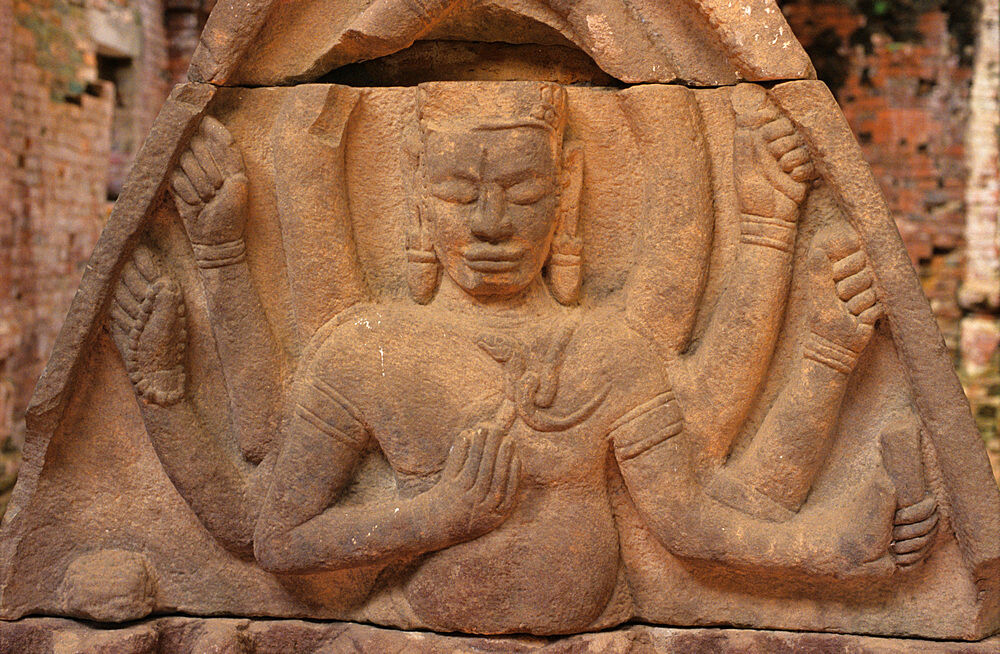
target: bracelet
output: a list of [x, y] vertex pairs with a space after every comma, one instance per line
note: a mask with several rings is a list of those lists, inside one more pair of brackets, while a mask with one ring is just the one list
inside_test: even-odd
[[196, 263], [200, 269], [209, 269], [223, 267], [245, 261], [245, 241], [241, 238], [231, 241], [218, 244], [202, 244], [192, 243]]
[[743, 213], [741, 217], [741, 242], [768, 247], [784, 252], [792, 253], [797, 229], [795, 224], [780, 219]]
[[812, 331], [805, 344], [803, 354], [805, 358], [815, 361], [844, 374], [849, 374], [854, 368], [860, 353], [856, 352]]

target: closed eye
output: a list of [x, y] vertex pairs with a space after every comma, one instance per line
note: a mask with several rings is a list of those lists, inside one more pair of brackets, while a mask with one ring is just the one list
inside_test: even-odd
[[506, 196], [509, 201], [515, 204], [522, 205], [526, 205], [533, 204], [541, 200], [550, 194], [552, 189], [551, 182], [544, 179], [529, 179], [513, 185], [506, 190]]
[[477, 186], [473, 183], [469, 181], [458, 179], [451, 179], [431, 185], [431, 194], [435, 197], [444, 201], [457, 204], [468, 204], [474, 202], [478, 199], [479, 194]]

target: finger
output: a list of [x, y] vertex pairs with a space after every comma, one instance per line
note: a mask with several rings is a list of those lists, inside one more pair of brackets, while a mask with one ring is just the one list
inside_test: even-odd
[[220, 145], [229, 146], [235, 143], [231, 133], [219, 120], [212, 116], [206, 116], [201, 123], [201, 133], [211, 142]]
[[916, 523], [893, 527], [892, 536], [892, 541], [904, 541], [930, 533], [938, 524], [940, 515], [936, 512], [926, 519]]
[[[841, 260], [862, 251], [862, 243], [856, 232], [846, 224], [835, 224], [824, 231], [823, 244], [829, 258], [833, 261]], [[835, 277], [836, 282], [850, 275], [844, 275], [839, 277]], [[860, 272], [860, 268], [849, 274]]]
[[478, 478], [478, 472], [482, 458], [486, 440], [488, 433], [487, 429], [481, 427], [473, 430], [471, 436], [471, 442], [469, 450], [463, 470], [463, 474], [466, 478], [466, 489], [472, 488]]
[[495, 506], [500, 505], [504, 498], [504, 494], [510, 473], [510, 468], [513, 458], [514, 450], [512, 439], [506, 438], [501, 445], [497, 457], [492, 480], [489, 492], [490, 503]]
[[895, 556], [898, 567], [904, 568], [909, 567], [918, 563], [925, 558], [927, 551], [926, 549]]
[[[776, 160], [766, 152], [761, 151], [758, 158], [758, 168], [773, 187], [797, 204], [803, 200], [807, 189], [804, 185], [794, 181], [787, 174], [778, 164]], [[758, 149], [765, 150], [764, 146], [760, 145]]]
[[202, 132], [206, 139], [206, 144], [212, 154], [214, 159], [224, 176], [229, 176], [243, 171], [243, 163], [238, 151], [234, 140], [228, 129], [220, 122], [211, 116], [202, 121]]
[[177, 197], [181, 199], [186, 204], [190, 206], [198, 206], [202, 204], [199, 194], [183, 172], [176, 170], [172, 176], [172, 186]]
[[481, 459], [476, 482], [477, 499], [482, 502], [488, 493], [492, 484], [492, 480], [495, 473], [498, 453], [504, 434], [499, 428], [492, 426], [487, 429], [488, 434]]
[[781, 138], [797, 134], [793, 125], [785, 116], [781, 116], [763, 125], [759, 129], [760, 134], [764, 141], [769, 143]]
[[120, 336], [127, 336], [135, 320], [130, 316], [117, 304], [113, 304], [109, 313], [112, 320], [112, 325], [117, 331]]
[[800, 147], [789, 151], [783, 155], [778, 160], [779, 165], [787, 174], [799, 166], [809, 162], [811, 158], [810, 154], [805, 147]]
[[138, 302], [129, 290], [121, 285], [119, 285], [114, 294], [114, 304], [122, 309], [132, 319], [139, 315], [140, 307]]
[[845, 303], [848, 309], [853, 315], [857, 316], [863, 311], [874, 305], [877, 301], [877, 297], [874, 289], [869, 288], [853, 297]]
[[863, 291], [871, 287], [873, 281], [873, 277], [869, 268], [866, 268], [855, 274], [836, 282], [836, 289], [838, 297], [845, 302], [849, 300]]
[[862, 324], [873, 325], [884, 315], [884, 311], [882, 305], [879, 303], [878, 303], [860, 313], [857, 317]]
[[501, 404], [497, 412], [494, 417], [493, 421], [500, 430], [505, 433], [509, 430], [517, 416], [516, 407], [511, 401], [504, 400]]
[[790, 134], [792, 135], [783, 136], [767, 143], [767, 147], [769, 151], [776, 159], [780, 159], [785, 154], [797, 148], [801, 148], [803, 144], [801, 137], [797, 134]]
[[152, 282], [157, 279], [163, 276], [157, 263], [152, 253], [148, 248], [140, 246], [136, 248], [133, 254], [133, 263], [138, 271], [148, 282]]
[[736, 124], [741, 127], [759, 128], [761, 126], [775, 120], [778, 116], [777, 112], [772, 106], [767, 106], [759, 108], [743, 111], [738, 111], [736, 117]]
[[514, 456], [511, 464], [506, 486], [504, 500], [500, 508], [503, 513], [507, 513], [515, 503], [519, 484], [522, 465], [519, 457]]
[[915, 504], [901, 508], [896, 511], [894, 521], [896, 526], [908, 524], [913, 524], [925, 520], [937, 510], [937, 503], [936, 498], [932, 495], [930, 495], [923, 500]]
[[221, 186], [225, 178], [218, 166], [204, 139], [201, 135], [196, 135], [191, 139], [190, 149], [202, 169], [206, 174], [209, 180], [217, 190]]
[[893, 554], [899, 555], [924, 550], [931, 542], [936, 535], [937, 531], [936, 525], [931, 532], [921, 536], [906, 540], [893, 542], [890, 547]]
[[463, 431], [458, 436], [450, 447], [442, 473], [442, 477], [452, 479], [457, 478], [463, 468], [469, 451], [470, 443], [469, 433]]
[[189, 149], [181, 155], [179, 162], [181, 168], [197, 192], [203, 202], [208, 202], [214, 195], [215, 187], [208, 178], [205, 172]]
[[791, 178], [797, 182], [801, 183], [805, 183], [815, 178], [817, 174], [813, 163], [810, 161], [797, 167], [788, 173]]
[[124, 268], [121, 275], [121, 280], [136, 299], [140, 302], [145, 298], [147, 294], [148, 284], [145, 279], [141, 276], [132, 264], [128, 264]]
[[856, 251], [851, 254], [841, 257], [829, 257], [833, 260], [832, 269], [834, 282], [839, 281], [859, 272], [865, 268], [867, 264], [867, 257], [862, 251]]

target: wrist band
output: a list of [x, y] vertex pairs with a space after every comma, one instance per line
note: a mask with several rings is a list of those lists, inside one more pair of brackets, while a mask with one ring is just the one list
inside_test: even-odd
[[741, 214], [741, 242], [768, 247], [784, 252], [791, 253], [794, 246], [797, 225], [780, 219], [749, 214]]
[[199, 268], [208, 269], [223, 267], [241, 262], [245, 259], [245, 243], [242, 238], [219, 244], [192, 244], [195, 259]]

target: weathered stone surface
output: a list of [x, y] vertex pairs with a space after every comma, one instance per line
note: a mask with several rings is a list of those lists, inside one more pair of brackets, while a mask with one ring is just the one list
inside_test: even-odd
[[856, 654], [994, 654], [1000, 646], [1000, 635], [977, 642], [949, 642], [850, 635], [713, 628], [670, 628], [636, 625], [600, 632], [561, 637], [475, 637], [395, 630], [354, 623], [320, 623], [291, 620], [265, 620], [168, 617], [120, 627], [102, 628], [59, 618], [28, 618], [13, 622], [0, 622], [0, 654], [60, 654], [69, 650], [77, 654], [198, 654], [238, 652], [242, 654], [363, 654], [375, 652], [405, 652], [409, 654], [463, 654], [497, 652], [551, 654], [676, 654], [743, 654], [755, 651], [776, 654], [831, 654], [845, 652]]
[[412, 3], [395, 0], [318, 0], [308, 3], [285, 3], [268, 0], [221, 0], [208, 22], [191, 65], [190, 80], [218, 84], [271, 85], [314, 80], [336, 67], [397, 53], [418, 41], [455, 41], [571, 45], [585, 52], [608, 74], [626, 83], [683, 82], [701, 86], [729, 84], [742, 80], [760, 81], [815, 78], [813, 67], [773, 0], [692, 0], [664, 3], [653, 0], [475, 0], [434, 0]]
[[[418, 81], [420, 50], [340, 73], [353, 84], [382, 74], [371, 86], [320, 83], [254, 88], [181, 85], [167, 103], [96, 251], [30, 413], [24, 467], [0, 539], [0, 613], [9, 620], [39, 613], [116, 622], [161, 613], [326, 619], [450, 633], [558, 635], [605, 629], [633, 621], [674, 626], [724, 625], [954, 639], [980, 639], [1000, 628], [1000, 497], [939, 334], [887, 210], [830, 93], [816, 80], [701, 88], [664, 84], [564, 85], [548, 80], [500, 81], [504, 67], [541, 74], [561, 60], [560, 81], [628, 80], [609, 58], [562, 58], [470, 64], [458, 81]], [[357, 19], [366, 24], [313, 73], [402, 49], [425, 15], [408, 27], [393, 3], [376, 2]], [[528, 8], [472, 23], [455, 7], [449, 37], [471, 28], [542, 38]], [[235, 40], [212, 45], [216, 61], [251, 62], [236, 28], [253, 30], [252, 4], [216, 14]], [[757, 29], [712, 11], [724, 45]], [[265, 30], [259, 56], [276, 65], [294, 61]], [[276, 7], [299, 22], [326, 4]], [[748, 63], [746, 52], [722, 47], [730, 67]], [[643, 63], [610, 40], [602, 43], [624, 61]], [[455, 53], [438, 47], [429, 77]], [[213, 621], [184, 623], [216, 632], [231, 623]], [[627, 45], [639, 38], [624, 28], [608, 33]], [[326, 32], [298, 41], [311, 48]]]

